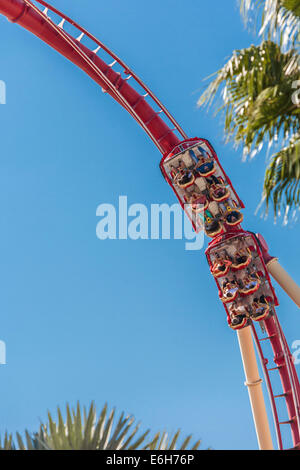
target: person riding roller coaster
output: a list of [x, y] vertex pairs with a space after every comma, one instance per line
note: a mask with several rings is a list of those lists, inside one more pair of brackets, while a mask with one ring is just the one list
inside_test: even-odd
[[207, 183], [209, 186], [208, 191], [211, 198], [213, 200], [217, 202], [222, 202], [229, 198], [230, 196], [230, 192], [229, 190], [223, 182], [221, 178], [217, 178], [216, 176], [212, 175], [211, 176], [206, 178]]
[[225, 253], [223, 257], [218, 253], [216, 253], [215, 257], [216, 255], [215, 261], [212, 267], [211, 268], [211, 272], [215, 278], [221, 277], [225, 276], [228, 272], [232, 264], [232, 263], [228, 258]]
[[232, 278], [230, 281], [227, 277], [224, 282], [222, 284], [222, 289], [221, 287], [222, 292], [220, 297], [223, 303], [231, 302], [236, 299], [237, 296], [239, 291], [239, 286], [236, 279]]
[[213, 237], [221, 233], [223, 229], [223, 227], [218, 217], [214, 217], [209, 210], [206, 210], [204, 214], [204, 229], [207, 236], [212, 237]]
[[251, 263], [251, 259], [252, 259], [250, 251], [244, 247], [242, 247], [236, 251], [232, 265], [232, 269], [235, 270], [240, 270], [245, 268]]
[[242, 279], [243, 280], [239, 280], [240, 289], [240, 294], [245, 295], [243, 296], [252, 294], [258, 290], [260, 286], [261, 283], [259, 277], [256, 273], [250, 273], [250, 269], [247, 269], [247, 273], [245, 275]]
[[173, 181], [180, 173], [180, 168], [178, 167], [173, 166], [175, 165], [170, 165], [170, 175]]
[[194, 191], [188, 199], [188, 201], [191, 205], [192, 210], [197, 213], [202, 212], [208, 208], [209, 202], [205, 194], [201, 194]]
[[224, 214], [224, 218], [226, 222], [226, 224], [231, 226], [235, 226], [241, 223], [243, 219], [243, 214], [228, 204], [226, 204], [223, 209]]
[[254, 298], [253, 303], [252, 301], [251, 308], [253, 313], [251, 316], [254, 321], [259, 321], [263, 320], [269, 315], [270, 311], [270, 307], [264, 295], [263, 295], [259, 298]]
[[208, 157], [201, 156], [199, 159], [198, 163], [195, 165], [194, 170], [195, 172], [200, 173], [201, 176], [208, 177], [215, 173], [216, 169], [214, 159]]
[[206, 177], [206, 181], [209, 186], [213, 185], [213, 184], [217, 185], [222, 184], [224, 184], [221, 178], [219, 177], [214, 176], [216, 175], [212, 175], [208, 177]]
[[233, 329], [239, 329], [243, 328], [246, 324], [248, 319], [248, 312], [246, 307], [239, 301], [233, 301], [229, 308], [230, 321], [229, 326]]
[[221, 202], [229, 198], [230, 197], [230, 193], [228, 189], [224, 185], [220, 184], [212, 184], [209, 189], [209, 193], [212, 199], [218, 202]]
[[195, 179], [193, 172], [188, 169], [182, 160], [179, 161], [179, 166], [176, 168], [175, 166], [171, 165], [171, 171], [170, 173], [173, 179], [174, 183], [176, 183], [179, 187], [184, 188], [185, 188], [193, 184]]

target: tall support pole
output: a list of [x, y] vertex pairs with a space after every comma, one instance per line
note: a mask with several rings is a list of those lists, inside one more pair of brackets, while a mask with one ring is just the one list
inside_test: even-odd
[[238, 339], [242, 358], [246, 380], [245, 384], [248, 388], [248, 390], [255, 427], [260, 450], [273, 450], [273, 444], [269, 424], [262, 387], [262, 379], [260, 378], [250, 326], [237, 331]]
[[269, 248], [265, 240], [261, 234], [255, 234], [258, 240], [261, 248], [264, 260], [268, 271], [283, 289], [287, 294], [294, 302], [300, 309], [300, 288], [297, 284], [279, 263], [277, 257], [274, 257], [269, 254]]
[[294, 301], [296, 305], [300, 308], [300, 288], [297, 284], [279, 263], [277, 258], [273, 258], [267, 262], [267, 268], [269, 272], [278, 283], [292, 300]]

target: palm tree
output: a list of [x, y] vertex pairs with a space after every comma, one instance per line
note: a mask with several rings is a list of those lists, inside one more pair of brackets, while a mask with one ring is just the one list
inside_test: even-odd
[[[71, 410], [69, 405], [66, 406], [66, 419], [64, 420], [60, 408], [57, 409], [58, 417], [58, 423], [54, 421], [50, 413], [48, 413], [48, 423], [40, 425], [39, 432], [32, 434], [25, 430], [25, 442], [19, 433], [16, 433], [17, 444], [15, 443], [11, 434], [6, 433], [2, 443], [0, 440], [0, 450], [122, 450], [176, 450], [188, 450], [192, 436], [187, 436], [178, 447], [178, 442], [180, 435], [179, 429], [173, 436], [169, 436], [166, 432], [158, 433], [151, 438], [148, 437], [150, 431], [148, 430], [142, 434], [139, 434], [140, 423], [135, 424], [135, 420], [133, 416], [121, 414], [115, 425], [115, 408], [108, 415], [108, 409], [106, 404], [97, 417], [95, 406], [93, 402], [87, 412], [85, 408], [81, 409], [78, 402], [76, 409]], [[200, 440], [190, 447], [191, 450], [197, 450], [200, 445]]]
[[280, 149], [272, 155], [266, 170], [263, 191], [263, 199], [267, 208], [272, 203], [275, 215], [280, 215], [283, 208], [287, 217], [291, 209], [300, 209], [300, 190], [299, 186], [300, 170], [300, 126], [299, 122], [300, 104], [299, 96], [300, 82], [300, 59], [298, 45], [300, 34], [300, 7], [299, 0], [240, 0], [241, 12], [246, 24], [261, 22], [259, 33], [262, 42], [258, 45], [252, 45], [248, 48], [234, 51], [232, 56], [224, 66], [214, 74], [214, 78], [201, 96], [198, 102], [199, 106], [210, 105], [220, 91], [221, 106], [216, 110], [225, 114], [225, 132], [227, 140], [233, 140], [236, 146], [243, 145], [243, 158], [252, 157], [261, 151], [264, 144], [268, 144], [268, 150], [273, 144], [282, 145]]

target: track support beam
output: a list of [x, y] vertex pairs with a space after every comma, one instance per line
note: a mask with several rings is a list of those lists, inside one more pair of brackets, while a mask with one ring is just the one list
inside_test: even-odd
[[300, 308], [300, 288], [297, 284], [279, 263], [277, 258], [273, 258], [266, 265], [269, 272], [272, 276], [278, 283], [292, 300], [294, 301], [296, 305]]
[[262, 450], [273, 450], [273, 445], [268, 418], [267, 415], [265, 402], [262, 389], [262, 379], [260, 378], [250, 327], [245, 328], [237, 331], [238, 339], [242, 358], [246, 380], [245, 384], [248, 388], [249, 397], [258, 441], [259, 447]]

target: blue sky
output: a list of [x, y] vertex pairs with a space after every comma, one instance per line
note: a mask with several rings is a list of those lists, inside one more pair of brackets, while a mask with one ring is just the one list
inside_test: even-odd
[[[7, 84], [7, 105], [0, 105], [1, 139], [1, 255], [0, 338], [7, 344], [7, 365], [0, 367], [0, 431], [36, 430], [48, 409], [55, 414], [56, 405], [96, 402], [98, 409], [107, 401], [109, 405], [133, 414], [153, 431], [182, 429], [183, 433], [202, 439], [202, 447], [212, 446], [217, 449], [256, 449], [257, 445], [236, 336], [227, 326], [224, 310], [219, 300], [202, 251], [185, 251], [184, 240], [99, 240], [96, 236], [96, 207], [102, 203], [117, 203], [119, 195], [127, 195], [129, 203], [175, 203], [174, 195], [162, 178], [158, 166], [161, 155], [128, 114], [82, 72], [32, 35], [0, 17], [0, 78]], [[264, 152], [249, 163], [241, 163], [241, 153], [225, 143], [220, 119], [195, 106], [197, 99], [204, 86], [203, 79], [221, 66], [234, 49], [246, 47], [257, 40], [243, 28], [236, 0], [211, 2], [169, 0], [148, 2], [135, 0], [107, 2], [92, 0], [53, 0], [53, 4], [95, 34], [136, 71], [176, 117], [189, 135], [204, 137], [211, 141], [246, 207], [244, 228], [262, 233], [269, 243], [271, 253], [276, 254], [292, 276], [299, 280], [299, 226], [274, 225], [272, 218], [264, 220], [253, 214], [260, 200], [266, 157]], [[280, 303], [278, 314], [290, 345], [300, 337], [298, 309], [278, 287]]]

